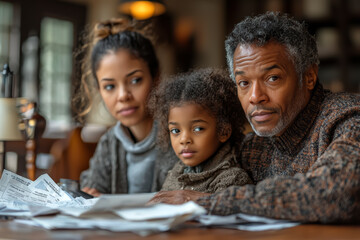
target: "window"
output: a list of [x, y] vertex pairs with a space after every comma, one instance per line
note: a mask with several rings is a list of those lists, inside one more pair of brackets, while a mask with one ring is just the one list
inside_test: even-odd
[[16, 83], [14, 96], [23, 97], [36, 102], [40, 112], [47, 119], [47, 131], [50, 135], [46, 134], [46, 138], [56, 138], [65, 136], [67, 130], [73, 126], [71, 108], [72, 88], [76, 75], [80, 70], [73, 61], [73, 50], [79, 47], [79, 36], [84, 29], [86, 17], [86, 6], [79, 4], [62, 1], [36, 0], [0, 0], [0, 65], [1, 71], [4, 63], [9, 63], [11, 69], [14, 73]]
[[72, 64], [73, 34], [73, 25], [71, 22], [48, 17], [43, 19], [41, 23], [40, 46], [41, 53], [40, 58], [40, 107], [44, 115], [54, 124], [67, 125], [71, 123], [71, 86]]
[[0, 61], [1, 71], [4, 64], [9, 62], [9, 57], [10, 40], [11, 30], [13, 14], [13, 6], [11, 3], [3, 2], [0, 1]]

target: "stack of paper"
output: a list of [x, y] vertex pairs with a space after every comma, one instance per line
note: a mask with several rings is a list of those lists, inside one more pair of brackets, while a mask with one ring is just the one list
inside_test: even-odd
[[103, 229], [113, 231], [131, 231], [142, 235], [162, 231], [167, 231], [174, 228], [191, 219], [199, 222], [198, 226], [211, 226], [243, 230], [256, 231], [285, 228], [295, 226], [300, 223], [282, 220], [278, 220], [242, 214], [238, 214], [227, 216], [214, 216], [206, 215], [205, 209], [191, 201], [181, 205], [158, 204], [146, 207], [147, 202], [153, 197], [155, 193], [135, 194], [122, 194], [102, 195], [98, 198], [86, 199], [79, 197], [75, 199], [65, 192], [46, 174], [41, 176], [35, 182], [8, 171], [4, 170], [0, 183], [0, 216], [15, 217], [17, 221], [50, 229]]
[[155, 193], [138, 194], [124, 194], [102, 195], [98, 198], [90, 199], [85, 199], [81, 197], [75, 199], [65, 192], [46, 174], [42, 175], [34, 182], [6, 170], [4, 170], [0, 183], [0, 216], [10, 216], [20, 218], [20, 222], [39, 226], [49, 229], [104, 229], [114, 231], [132, 231], [142, 235], [160, 231], [166, 231], [174, 228], [184, 222], [197, 216], [205, 214], [205, 210], [201, 207], [192, 202], [181, 205], [176, 205], [160, 204], [149, 206], [144, 205], [154, 196]]

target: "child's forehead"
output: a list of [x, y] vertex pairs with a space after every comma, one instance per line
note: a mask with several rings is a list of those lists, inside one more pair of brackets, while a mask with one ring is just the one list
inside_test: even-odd
[[169, 116], [176, 117], [191, 118], [197, 115], [202, 115], [203, 117], [214, 118], [216, 118], [215, 117], [210, 108], [199, 103], [191, 101], [192, 102], [183, 102], [179, 104], [171, 104], [170, 108], [169, 109]]

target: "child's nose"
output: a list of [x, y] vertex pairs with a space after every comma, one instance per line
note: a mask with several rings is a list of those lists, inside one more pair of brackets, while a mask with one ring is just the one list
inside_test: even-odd
[[187, 132], [183, 132], [183, 134], [182, 134], [180, 139], [180, 143], [185, 145], [191, 143], [192, 143], [192, 142], [191, 138]]

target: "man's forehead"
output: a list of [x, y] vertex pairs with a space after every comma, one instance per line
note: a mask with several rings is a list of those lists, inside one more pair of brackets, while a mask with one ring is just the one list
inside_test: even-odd
[[278, 62], [288, 61], [290, 60], [287, 52], [287, 48], [283, 45], [276, 43], [269, 43], [262, 46], [258, 46], [255, 44], [239, 44], [235, 50], [233, 58], [234, 60], [234, 67], [240, 64], [245, 64], [253, 62], [271, 62], [271, 61], [275, 62], [280, 61]]

